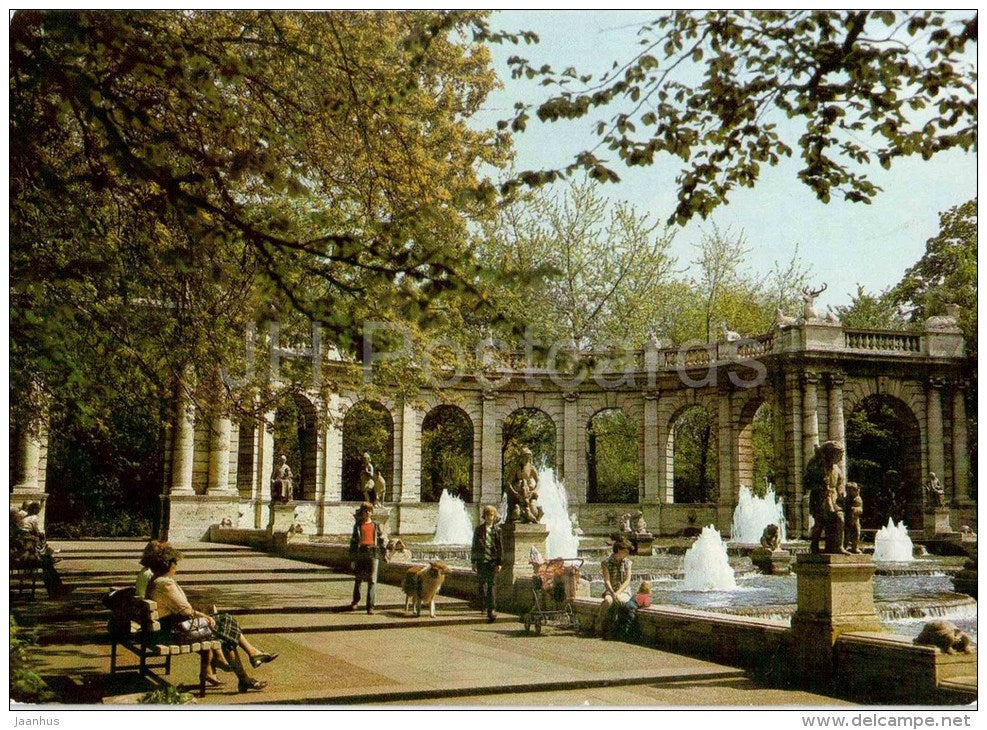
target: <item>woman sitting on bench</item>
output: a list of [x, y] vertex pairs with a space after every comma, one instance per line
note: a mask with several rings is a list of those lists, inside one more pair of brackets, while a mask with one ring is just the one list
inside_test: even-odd
[[261, 690], [267, 683], [250, 677], [243, 666], [237, 648], [241, 646], [248, 655], [251, 665], [255, 668], [272, 661], [279, 655], [261, 652], [244, 637], [233, 615], [222, 613], [212, 616], [194, 610], [181, 588], [174, 579], [178, 564], [182, 557], [181, 553], [166, 543], [159, 543], [156, 550], [141, 560], [155, 575], [147, 591], [147, 598], [156, 602], [159, 617], [163, 628], [176, 629], [178, 624], [189, 619], [200, 618], [207, 623], [214, 637], [222, 642], [222, 652], [227, 664], [220, 663], [215, 654], [210, 662], [212, 674], [205, 680], [214, 687], [221, 684], [215, 676], [215, 668], [233, 671], [238, 677], [238, 691]]

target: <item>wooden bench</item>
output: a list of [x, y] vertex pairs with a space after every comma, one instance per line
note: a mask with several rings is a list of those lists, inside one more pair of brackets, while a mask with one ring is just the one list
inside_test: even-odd
[[[199, 697], [205, 696], [207, 670], [211, 651], [221, 647], [220, 640], [212, 639], [177, 645], [168, 633], [162, 631], [158, 616], [156, 602], [145, 599], [138, 599], [131, 588], [111, 592], [103, 602], [112, 610], [108, 625], [111, 642], [111, 675], [119, 669], [117, 662], [117, 646], [124, 647], [139, 658], [138, 672], [143, 676], [147, 676], [162, 685], [169, 684], [153, 670], [164, 669], [164, 675], [170, 674], [172, 656], [198, 653], [200, 658], [199, 687]], [[151, 664], [148, 659], [162, 658], [164, 662]]]
[[[11, 550], [9, 564], [9, 584], [11, 591], [16, 590], [20, 595], [29, 590], [31, 598], [35, 598], [37, 582], [42, 573], [40, 562], [36, 554], [20, 550]], [[29, 581], [29, 587], [25, 584]]]

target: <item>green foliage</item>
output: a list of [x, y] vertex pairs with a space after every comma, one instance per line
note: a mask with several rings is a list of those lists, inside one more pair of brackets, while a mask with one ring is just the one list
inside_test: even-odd
[[70, 411], [53, 424], [49, 436], [46, 488], [50, 495], [46, 515], [48, 533], [53, 536], [70, 538], [100, 536], [149, 536], [159, 512], [164, 471], [163, 458], [161, 411], [143, 391], [117, 394], [110, 402], [112, 407], [107, 419], [98, 427], [75, 411]]
[[712, 501], [718, 480], [718, 461], [716, 419], [703, 407], [697, 406], [690, 408], [681, 414], [674, 423], [673, 494], [675, 503], [702, 503]]
[[393, 475], [393, 421], [388, 411], [379, 403], [364, 400], [357, 403], [346, 412], [343, 423], [343, 451], [342, 482], [343, 500], [354, 501], [362, 501], [363, 497], [360, 488], [360, 476], [362, 469], [361, 457], [364, 452], [369, 453], [376, 470], [385, 479], [387, 495], [394, 494]]
[[856, 295], [851, 295], [851, 304], [835, 306], [836, 314], [843, 326], [849, 328], [874, 329], [904, 329], [907, 325], [899, 313], [898, 307], [887, 290], [876, 296], [866, 292], [862, 285], [858, 285]]
[[[679, 203], [668, 221], [683, 224], [697, 214], [705, 218], [738, 187], [754, 187], [763, 169], [797, 153], [802, 162], [797, 178], [826, 203], [835, 193], [850, 201], [869, 203], [880, 190], [866, 176], [866, 166], [875, 163], [889, 169], [898, 158], [919, 154], [924, 160], [948, 148], [975, 149], [977, 133], [976, 60], [969, 47], [977, 44], [977, 14], [959, 17], [939, 11], [735, 11], [672, 11], [641, 27], [638, 51], [599, 76], [541, 66], [516, 55], [509, 60], [513, 77], [537, 78], [556, 93], [537, 105], [518, 104], [514, 118], [501, 124], [521, 132], [532, 115], [544, 122], [583, 118], [598, 110], [613, 113], [595, 125], [600, 144], [629, 167], [652, 165], [663, 156], [685, 162], [677, 178]], [[594, 150], [580, 152], [565, 169], [521, 172], [504, 185], [505, 190], [549, 182], [578, 170], [601, 182], [620, 178]], [[520, 40], [505, 34], [496, 40]]]
[[891, 301], [910, 309], [911, 320], [919, 324], [928, 317], [946, 314], [946, 304], [960, 305], [960, 324], [972, 355], [977, 353], [977, 299], [978, 289], [977, 266], [977, 199], [975, 198], [940, 214], [940, 232], [927, 241], [925, 252], [918, 262], [907, 270], [903, 278], [888, 294]]
[[639, 437], [638, 425], [620, 409], [607, 409], [597, 413], [591, 418], [587, 431], [587, 458], [588, 480], [587, 487], [588, 501], [604, 503], [634, 503], [638, 502], [639, 470], [640, 460], [638, 450]]
[[503, 424], [502, 461], [502, 477], [504, 486], [524, 462], [520, 451], [527, 446], [532, 452], [532, 461], [536, 468], [546, 467], [554, 469], [556, 465], [556, 428], [551, 418], [543, 411], [533, 408], [521, 408], [508, 415]]
[[111, 397], [143, 378], [165, 399], [177, 380], [201, 402], [213, 402], [213, 363], [242, 372], [244, 327], [255, 320], [301, 313], [324, 323], [327, 338], [346, 350], [356, 343], [363, 318], [431, 321], [429, 308], [449, 294], [479, 307], [478, 274], [467, 254], [469, 226], [492, 211], [493, 186], [476, 171], [501, 164], [510, 150], [507, 138], [466, 124], [496, 83], [486, 49], [467, 37], [483, 12], [387, 12], [18, 11], [10, 25], [10, 169], [11, 389], [23, 414], [35, 415], [43, 405], [82, 404], [93, 420], [105, 417]]
[[921, 489], [922, 482], [918, 426], [911, 415], [903, 410], [896, 410], [886, 398], [870, 396], [847, 416], [845, 426], [847, 450], [847, 479], [860, 484], [864, 510], [861, 523], [867, 528], [878, 528], [885, 525], [889, 516], [898, 521], [906, 518], [906, 507], [909, 501], [916, 498], [915, 490]]
[[171, 685], [152, 690], [144, 695], [139, 700], [140, 704], [154, 704], [177, 705], [194, 704], [196, 699], [189, 693], [183, 692]]
[[9, 656], [10, 697], [13, 701], [28, 703], [47, 703], [54, 700], [55, 696], [48, 688], [41, 676], [35, 671], [31, 654], [37, 644], [37, 635], [32, 631], [28, 631], [19, 626], [12, 615], [10, 619]]
[[609, 343], [643, 347], [649, 324], [659, 309], [653, 290], [668, 278], [674, 261], [667, 255], [672, 236], [629, 205], [612, 203], [600, 195], [595, 185], [587, 183], [566, 185], [559, 196], [536, 190], [520, 196], [502, 209], [499, 219], [483, 228], [481, 245], [476, 256], [503, 271], [503, 280], [494, 293], [508, 321], [526, 323], [534, 337], [548, 347], [555, 343], [571, 343], [600, 348]]
[[443, 489], [467, 501], [472, 501], [473, 454], [474, 432], [469, 417], [460, 408], [444, 405], [431, 410], [423, 420], [422, 431], [421, 498], [422, 502], [435, 502], [439, 500]]
[[753, 482], [750, 486], [756, 496], [763, 497], [767, 487], [767, 482], [774, 484], [777, 491], [777, 477], [783, 466], [782, 456], [776, 449], [774, 429], [774, 411], [769, 403], [763, 403], [756, 412], [752, 423], [751, 442], [753, 465]]

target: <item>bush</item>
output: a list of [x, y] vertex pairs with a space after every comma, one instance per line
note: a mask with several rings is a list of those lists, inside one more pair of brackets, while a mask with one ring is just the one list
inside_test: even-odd
[[191, 694], [179, 691], [175, 686], [169, 686], [157, 689], [142, 696], [140, 700], [140, 704], [157, 704], [178, 705], [191, 704], [195, 702]]
[[152, 533], [151, 519], [122, 512], [98, 515], [87, 515], [73, 522], [61, 521], [49, 521], [46, 527], [47, 534], [52, 538], [77, 539], [85, 537], [137, 537], [146, 538]]
[[12, 700], [28, 703], [45, 703], [53, 701], [54, 695], [47, 687], [43, 679], [33, 668], [30, 656], [30, 649], [37, 644], [36, 634], [32, 631], [26, 631], [17, 625], [15, 620], [11, 615], [10, 621], [9, 671], [10, 677], [10, 695]]

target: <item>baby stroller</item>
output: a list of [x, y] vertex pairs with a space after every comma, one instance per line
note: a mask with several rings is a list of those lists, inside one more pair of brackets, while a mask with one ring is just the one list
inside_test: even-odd
[[531, 610], [522, 617], [526, 633], [534, 629], [534, 634], [540, 634], [543, 625], [552, 625], [558, 628], [572, 629], [578, 632], [579, 623], [573, 607], [573, 600], [579, 579], [580, 569], [584, 561], [580, 558], [560, 558], [543, 561], [539, 555], [532, 557], [531, 563], [534, 573], [531, 579], [532, 583], [533, 604]]

